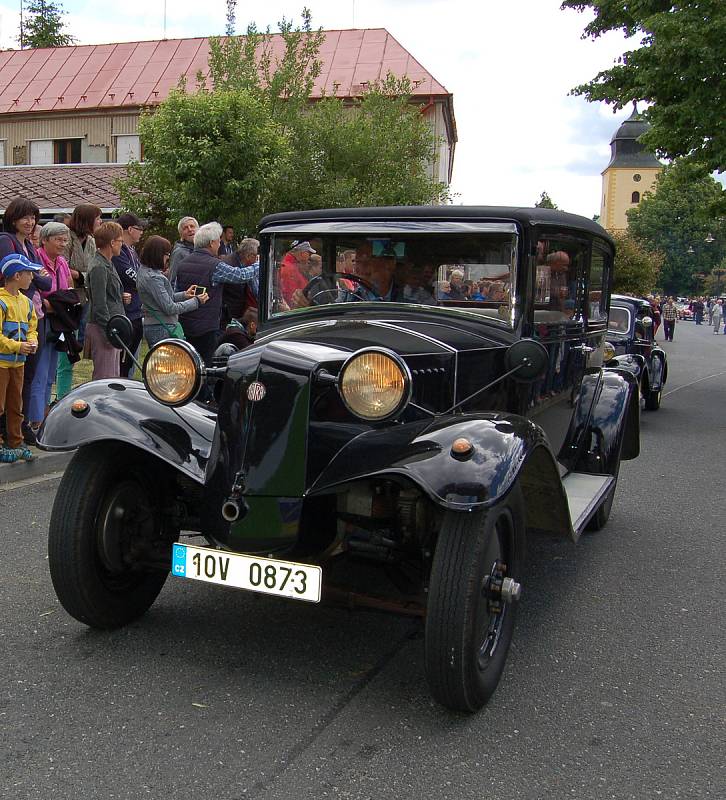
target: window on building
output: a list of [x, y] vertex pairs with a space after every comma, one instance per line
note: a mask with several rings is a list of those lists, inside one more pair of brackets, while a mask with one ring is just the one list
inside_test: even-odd
[[34, 165], [67, 164], [82, 162], [82, 139], [77, 137], [72, 139], [42, 140], [30, 141], [30, 155], [29, 164]]
[[116, 149], [117, 147], [116, 159], [117, 163], [128, 163], [131, 161], [141, 161], [141, 150], [140, 137], [137, 135], [118, 135], [116, 138]]
[[640, 182], [641, 180], [641, 175], [637, 173], [633, 175], [633, 181], [636, 182]]
[[54, 158], [53, 163], [58, 164], [64, 164], [81, 163], [81, 139], [62, 139], [53, 141], [53, 146]]
[[0, 166], [6, 166], [6, 154], [5, 156], [6, 140], [0, 140]]
[[640, 194], [638, 191], [634, 191], [631, 196], [631, 203], [636, 204], [640, 202]]

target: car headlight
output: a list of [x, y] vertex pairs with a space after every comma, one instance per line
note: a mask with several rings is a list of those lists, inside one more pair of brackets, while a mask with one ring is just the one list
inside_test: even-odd
[[198, 352], [186, 341], [175, 339], [161, 341], [149, 351], [143, 366], [143, 380], [147, 390], [158, 402], [172, 407], [182, 405], [194, 399], [198, 393], [201, 386], [203, 370], [203, 362]]
[[603, 359], [606, 363], [616, 356], [616, 352], [615, 348], [612, 343], [605, 341], [603, 349]]
[[381, 349], [370, 349], [354, 354], [343, 364], [338, 381], [339, 390], [344, 403], [353, 414], [368, 421], [380, 421], [391, 418], [398, 414], [409, 401], [411, 392], [411, 375], [407, 366], [395, 353]]

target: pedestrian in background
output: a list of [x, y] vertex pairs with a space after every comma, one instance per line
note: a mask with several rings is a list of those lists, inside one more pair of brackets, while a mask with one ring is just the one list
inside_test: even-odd
[[176, 276], [179, 265], [194, 249], [194, 237], [199, 227], [198, 221], [189, 215], [181, 218], [177, 226], [180, 238], [173, 246], [170, 257], [167, 276], [174, 290], [176, 286]]
[[664, 329], [665, 340], [673, 342], [674, 333], [678, 315], [678, 310], [673, 297], [668, 297], [662, 308], [662, 314]]
[[718, 335], [723, 315], [723, 301], [720, 299], [715, 301], [712, 308], [712, 317], [713, 331], [714, 335]]

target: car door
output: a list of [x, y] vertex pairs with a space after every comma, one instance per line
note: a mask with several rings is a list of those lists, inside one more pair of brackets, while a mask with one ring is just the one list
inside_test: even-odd
[[[587, 368], [598, 369], [602, 362], [602, 342], [606, 325], [607, 290], [606, 266], [596, 273], [590, 290], [591, 241], [565, 232], [541, 234], [537, 242], [535, 264], [535, 294], [533, 328], [535, 336], [548, 351], [548, 366], [546, 374], [536, 388], [529, 412], [529, 417], [545, 431], [553, 451], [565, 463], [567, 454], [561, 452], [570, 428], [575, 406], [580, 400], [580, 389]], [[576, 448], [577, 443], [568, 441], [568, 447]]]

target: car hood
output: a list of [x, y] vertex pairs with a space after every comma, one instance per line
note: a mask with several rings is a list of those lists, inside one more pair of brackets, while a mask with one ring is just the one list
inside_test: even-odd
[[299, 342], [333, 349], [345, 353], [351, 353], [365, 347], [383, 347], [391, 349], [403, 356], [415, 356], [431, 354], [443, 354], [500, 347], [508, 343], [497, 336], [447, 321], [404, 320], [391, 318], [371, 320], [329, 320], [305, 323], [260, 337], [254, 346], [263, 346], [275, 341]]

